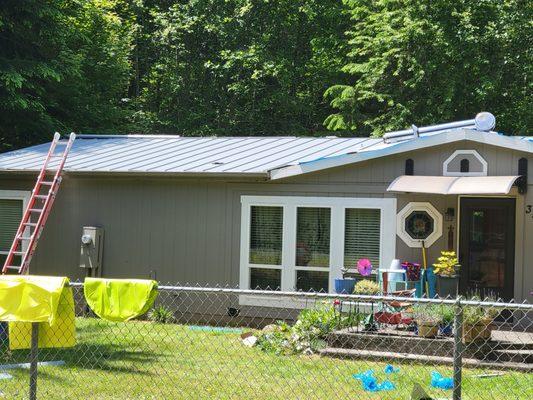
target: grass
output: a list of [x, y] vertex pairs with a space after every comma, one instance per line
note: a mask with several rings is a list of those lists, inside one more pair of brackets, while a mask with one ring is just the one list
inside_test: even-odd
[[[230, 399], [409, 399], [413, 384], [417, 382], [436, 398], [451, 398], [451, 392], [431, 389], [429, 383], [431, 370], [436, 370], [447, 376], [451, 376], [451, 368], [443, 367], [400, 365], [400, 372], [389, 377], [398, 389], [390, 392], [369, 393], [362, 390], [360, 382], [353, 379], [352, 374], [373, 369], [382, 380], [386, 375], [381, 372], [386, 364], [381, 362], [341, 360], [311, 356], [279, 356], [243, 346], [238, 334], [192, 330], [183, 325], [166, 325], [147, 322], [110, 323], [100, 320], [79, 318], [77, 322], [78, 344], [74, 349], [41, 349], [40, 360], [65, 360], [66, 366], [40, 368], [38, 386], [40, 399]], [[488, 371], [464, 370], [463, 399], [488, 399], [493, 400], [533, 398], [533, 374], [509, 372], [500, 377], [480, 379], [472, 376]], [[27, 399], [28, 370], [7, 370], [14, 378], [0, 381], [0, 391], [6, 399]], [[28, 351], [10, 352], [3, 348], [0, 364], [27, 362]]]

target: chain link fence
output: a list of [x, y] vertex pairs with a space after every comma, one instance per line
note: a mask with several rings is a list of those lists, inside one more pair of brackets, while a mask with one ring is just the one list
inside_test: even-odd
[[29, 335], [23, 339], [31, 342], [31, 330], [7, 332], [5, 323], [0, 326], [0, 398], [13, 399], [139, 399], [483, 399], [533, 399], [533, 305], [459, 300], [436, 300], [396, 297], [267, 292], [213, 288], [161, 286], [154, 307], [141, 319], [125, 322], [110, 322], [97, 318], [86, 305], [81, 284], [73, 284], [76, 315], [76, 346], [68, 348], [11, 349], [9, 343], [17, 335]]

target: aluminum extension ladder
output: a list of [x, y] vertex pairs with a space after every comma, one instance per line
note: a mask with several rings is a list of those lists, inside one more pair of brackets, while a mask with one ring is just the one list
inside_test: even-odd
[[[55, 133], [43, 165], [41, 169], [26, 208], [3, 267], [2, 272], [4, 274], [11, 270], [15, 271], [20, 274], [27, 272], [30, 263], [40, 237], [52, 207], [62, 179], [62, 171], [70, 150], [76, 137], [74, 133], [70, 134], [68, 141], [60, 141], [60, 133]], [[50, 162], [59, 161], [56, 168], [49, 168]], [[55, 153], [58, 146], [65, 146], [62, 152]], [[20, 265], [16, 265], [16, 257], [20, 257]]]

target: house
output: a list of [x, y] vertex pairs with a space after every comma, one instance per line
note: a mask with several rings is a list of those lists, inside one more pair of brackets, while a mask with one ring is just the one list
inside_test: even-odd
[[[292, 137], [212, 137], [79, 135], [66, 163], [63, 182], [31, 265], [31, 273], [65, 275], [78, 280], [90, 273], [109, 277], [151, 277], [163, 282], [238, 286], [242, 288], [280, 288], [285, 291], [311, 289], [333, 291], [333, 280], [341, 275], [341, 267], [353, 268], [359, 258], [369, 258], [375, 268], [388, 268], [394, 258], [422, 263], [422, 241], [432, 264], [442, 250], [457, 249], [462, 266], [460, 290], [490, 290], [507, 299], [532, 300], [533, 280], [533, 182], [533, 137], [511, 137], [492, 131], [495, 121], [490, 113], [481, 113], [473, 120], [389, 133], [382, 138]], [[49, 145], [43, 144], [0, 155], [0, 251], [4, 258]], [[103, 259], [97, 271], [79, 267], [82, 229], [95, 226], [103, 230]], [[253, 296], [246, 300], [253, 305]]]

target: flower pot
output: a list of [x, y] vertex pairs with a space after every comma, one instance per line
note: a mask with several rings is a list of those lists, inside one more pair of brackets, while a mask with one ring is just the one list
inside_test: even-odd
[[352, 294], [354, 290], [355, 285], [357, 281], [357, 280], [352, 278], [350, 279], [335, 279], [335, 292], [339, 294]]
[[479, 332], [479, 338], [486, 341], [491, 339], [491, 334], [494, 329], [493, 319], [487, 318], [480, 323]]
[[442, 298], [451, 297], [456, 297], [458, 292], [458, 288], [459, 276], [451, 276], [453, 277], [437, 275], [437, 292], [438, 296]]
[[417, 321], [418, 331], [418, 335], [421, 337], [429, 338], [436, 337], [438, 333], [439, 328], [437, 323], [429, 321]]
[[440, 324], [439, 329], [439, 331], [440, 335], [445, 336], [452, 336], [453, 334], [453, 326], [450, 322], [450, 324]]
[[491, 334], [494, 327], [491, 319], [488, 319], [477, 322], [476, 324], [468, 323], [463, 324], [463, 343], [470, 343], [476, 341], [487, 341], [491, 339]]

